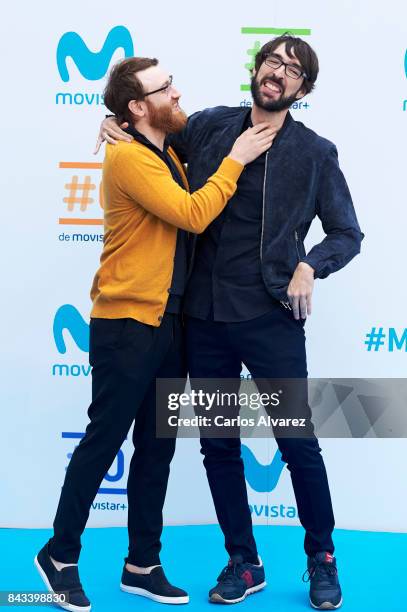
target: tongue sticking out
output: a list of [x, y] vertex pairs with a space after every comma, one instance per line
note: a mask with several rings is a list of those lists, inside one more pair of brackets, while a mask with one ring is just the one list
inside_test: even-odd
[[269, 81], [266, 81], [264, 84], [265, 87], [271, 91], [277, 93], [281, 93], [281, 89], [280, 86], [279, 86], [273, 82]]

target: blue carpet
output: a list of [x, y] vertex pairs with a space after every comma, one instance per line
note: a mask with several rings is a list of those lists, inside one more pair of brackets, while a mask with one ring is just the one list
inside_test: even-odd
[[[344, 596], [344, 609], [348, 612], [405, 612], [405, 552], [407, 548], [407, 534], [400, 534], [335, 530], [336, 553]], [[207, 591], [215, 582], [218, 574], [226, 561], [221, 533], [217, 525], [200, 526], [168, 527], [164, 529], [162, 561], [169, 579], [189, 592], [191, 601], [186, 609], [190, 612], [211, 612], [225, 608], [207, 603]], [[255, 532], [259, 550], [265, 565], [268, 585], [264, 591], [250, 597], [237, 608], [248, 612], [262, 610], [269, 612], [300, 612], [308, 609], [307, 585], [302, 583], [301, 577], [305, 567], [305, 559], [302, 548], [303, 530], [297, 527], [257, 526]], [[127, 546], [127, 531], [123, 528], [87, 529], [83, 537], [83, 548], [80, 561], [81, 578], [91, 602], [94, 612], [134, 612], [158, 612], [160, 604], [121, 592], [118, 587]], [[33, 557], [50, 535], [50, 530], [0, 529], [1, 560], [0, 575], [0, 591], [44, 591], [43, 584], [33, 564]], [[29, 606], [30, 610], [44, 611], [45, 607]]]

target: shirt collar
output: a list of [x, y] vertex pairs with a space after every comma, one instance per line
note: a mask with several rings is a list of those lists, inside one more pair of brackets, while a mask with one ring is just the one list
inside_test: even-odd
[[133, 137], [137, 141], [146, 146], [153, 151], [157, 153], [162, 155], [167, 152], [168, 146], [166, 138], [164, 142], [164, 147], [163, 152], [155, 145], [145, 136], [140, 132], [133, 126], [129, 125], [124, 131]]

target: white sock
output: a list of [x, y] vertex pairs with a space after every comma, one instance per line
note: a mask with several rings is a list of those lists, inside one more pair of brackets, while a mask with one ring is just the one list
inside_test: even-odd
[[127, 563], [126, 565], [126, 569], [131, 572], [139, 574], [147, 575], [150, 574], [153, 569], [157, 567], [160, 567], [160, 565], [155, 565], [147, 567], [146, 568]]
[[58, 571], [61, 571], [63, 568], [71, 566], [75, 566], [78, 564], [70, 563], [64, 563], [54, 560], [50, 555], [50, 558], [55, 567]]

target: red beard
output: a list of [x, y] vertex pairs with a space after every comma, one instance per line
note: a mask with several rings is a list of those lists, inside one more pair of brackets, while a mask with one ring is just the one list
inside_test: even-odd
[[187, 116], [183, 110], [174, 111], [171, 105], [166, 105], [161, 108], [155, 107], [150, 101], [146, 100], [149, 113], [149, 123], [152, 128], [160, 130], [167, 134], [180, 132], [185, 126], [187, 122]]

